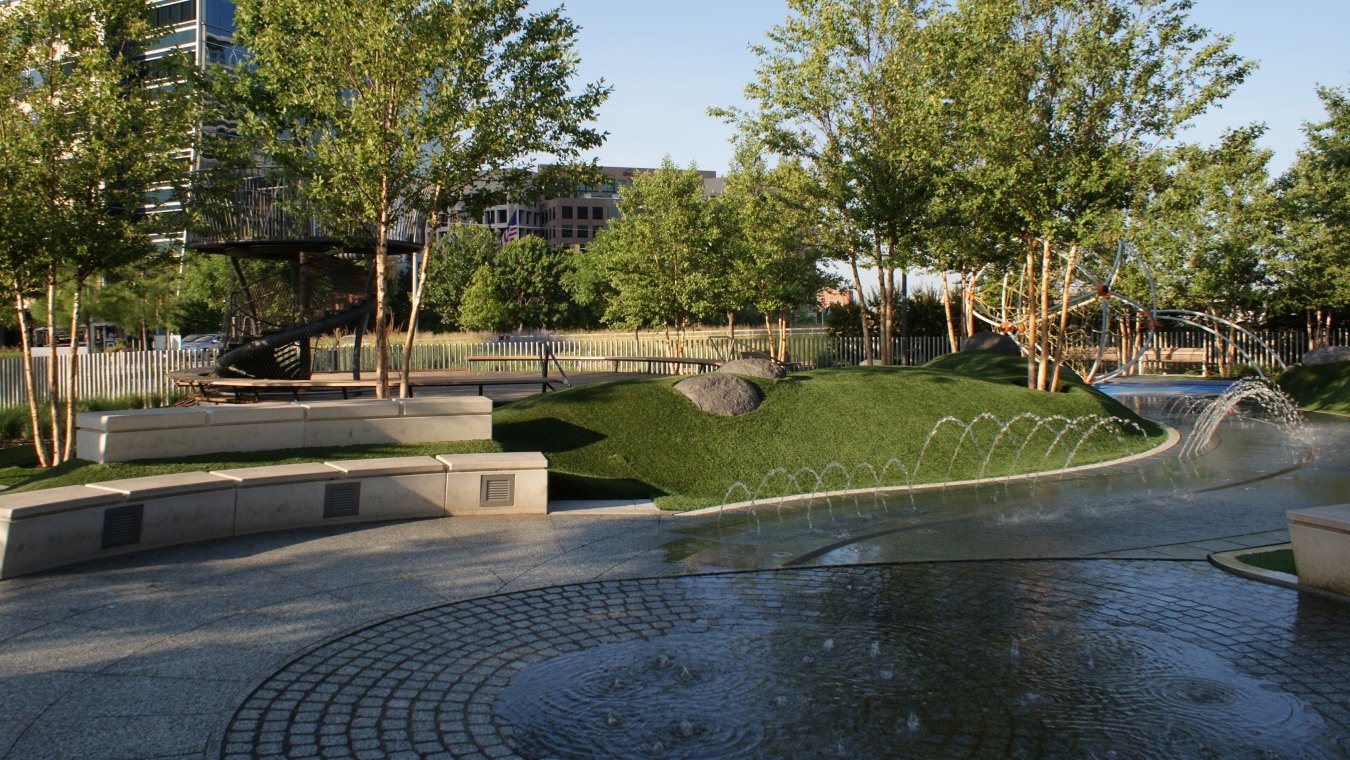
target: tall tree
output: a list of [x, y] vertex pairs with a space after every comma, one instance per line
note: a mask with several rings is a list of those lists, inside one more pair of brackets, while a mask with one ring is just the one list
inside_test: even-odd
[[620, 189], [620, 217], [611, 221], [606, 229], [598, 233], [587, 250], [602, 271], [614, 291], [607, 301], [604, 322], [614, 326], [662, 329], [675, 355], [682, 354], [684, 332], [694, 321], [716, 315], [724, 304], [718, 301], [719, 279], [724, 276], [726, 233], [712, 204], [704, 196], [702, 178], [694, 167], [681, 171], [667, 157], [658, 170], [637, 175], [630, 186]]
[[1214, 36], [1189, 22], [1190, 0], [963, 0], [950, 18], [952, 32], [963, 44], [943, 49], [957, 53], [951, 64], [960, 79], [958, 155], [968, 185], [966, 206], [993, 209], [993, 216], [976, 217], [1002, 235], [1021, 241], [1025, 262], [1021, 265], [1029, 387], [1049, 390], [1057, 381], [1072, 273], [1088, 239], [1135, 199], [1149, 175], [1148, 153], [1161, 141], [1172, 138], [1183, 124], [1231, 91], [1252, 68], [1229, 50], [1230, 39]]
[[[931, 221], [933, 206], [950, 163], [950, 70], [934, 46], [948, 39], [936, 34], [931, 22], [943, 5], [932, 0], [788, 0], [790, 18], [768, 32], [769, 44], [753, 48], [760, 61], [755, 81], [746, 87], [747, 97], [757, 105], [754, 113], [718, 111], [779, 154], [801, 160], [818, 182], [820, 201], [836, 218], [841, 228], [839, 238], [849, 244], [842, 252], [853, 274], [855, 287], [861, 294], [860, 266], [875, 266], [882, 291], [880, 318], [882, 335], [890, 335], [896, 270], [914, 263], [913, 253]], [[891, 362], [891, 341], [882, 340], [882, 362]], [[870, 325], [863, 321], [864, 336], [870, 334]]]
[[542, 238], [530, 235], [506, 243], [494, 257], [475, 272], [463, 293], [460, 320], [465, 328], [483, 330], [557, 328], [566, 325], [573, 310], [569, 294], [564, 284], [568, 278], [570, 258], [565, 251], [550, 248]]
[[730, 280], [741, 302], [737, 306], [751, 306], [763, 316], [775, 359], [786, 360], [786, 326], [789, 313], [795, 308], [815, 305], [821, 289], [836, 282], [821, 269], [820, 262], [831, 253], [822, 231], [823, 215], [813, 201], [809, 178], [798, 163], [786, 161], [769, 170], [755, 144], [741, 146], [726, 179], [726, 190], [718, 199], [729, 214], [730, 240], [727, 250], [732, 269]]
[[1333, 311], [1350, 306], [1350, 217], [1350, 89], [1323, 87], [1318, 92], [1327, 113], [1327, 120], [1305, 125], [1306, 143], [1294, 164], [1280, 181], [1287, 239], [1290, 249], [1281, 264], [1281, 290], [1289, 304], [1306, 313], [1310, 344], [1324, 344], [1330, 340]]
[[373, 240], [376, 293], [377, 388], [382, 396], [388, 382], [388, 235], [395, 222], [412, 214], [439, 215], [487, 179], [519, 176], [510, 170], [543, 153], [566, 160], [598, 145], [604, 135], [586, 126], [609, 91], [600, 84], [587, 85], [576, 95], [569, 90], [578, 63], [573, 47], [578, 29], [557, 10], [527, 14], [525, 0], [243, 0], [236, 12], [236, 41], [249, 51], [247, 65], [235, 68], [236, 92], [245, 114], [241, 131], [261, 141], [268, 156], [303, 180], [301, 190], [330, 229]]
[[[6, 104], [0, 128], [4, 183], [3, 199], [7, 241], [0, 245], [7, 264], [11, 293], [21, 317], [28, 298], [40, 294], [45, 302], [48, 334], [56, 334], [56, 295], [68, 278], [70, 293], [68, 320], [71, 348], [68, 374], [63, 380], [56, 371], [55, 351], [49, 356], [47, 397], [52, 425], [45, 439], [35, 424], [35, 444], [41, 464], [57, 463], [72, 457], [81, 296], [90, 277], [147, 257], [153, 250], [152, 233], [172, 224], [155, 205], [183, 199], [189, 171], [193, 129], [201, 118], [189, 60], [177, 52], [147, 60], [143, 51], [164, 33], [151, 25], [142, 0], [46, 0], [18, 3], [0, 14], [0, 33], [5, 47], [0, 62]], [[30, 412], [36, 423], [36, 394], [30, 380]]]
[[490, 229], [479, 224], [455, 224], [439, 236], [431, 253], [426, 279], [424, 304], [437, 314], [443, 326], [452, 330], [461, 328], [460, 309], [463, 294], [477, 269], [490, 262], [500, 246]]

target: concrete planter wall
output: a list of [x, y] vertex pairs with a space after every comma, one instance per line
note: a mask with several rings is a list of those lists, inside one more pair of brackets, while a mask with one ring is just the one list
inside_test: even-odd
[[488, 453], [325, 462], [164, 475], [58, 488], [0, 496], [0, 579], [90, 560], [158, 547], [246, 534], [332, 524], [459, 515], [547, 514], [547, 461], [541, 453]]

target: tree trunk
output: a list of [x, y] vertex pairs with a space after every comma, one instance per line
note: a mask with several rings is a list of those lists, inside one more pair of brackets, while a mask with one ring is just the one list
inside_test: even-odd
[[388, 349], [389, 343], [387, 269], [387, 223], [389, 211], [387, 178], [382, 178], [376, 225], [375, 263], [376, 297], [375, 326], [376, 336], [376, 397], [382, 399], [388, 397], [389, 371], [389, 360]]
[[428, 215], [424, 236], [420, 262], [412, 270], [413, 281], [410, 302], [410, 313], [407, 331], [402, 351], [399, 394], [400, 398], [410, 398], [409, 376], [411, 369], [411, 362], [424, 284], [435, 232], [438, 226], [438, 215], [433, 213]]
[[1025, 275], [1025, 280], [1027, 293], [1027, 316], [1028, 330], [1027, 337], [1028, 389], [1036, 389], [1036, 378], [1038, 339], [1038, 325], [1036, 309], [1035, 286], [1035, 239], [1027, 242], [1028, 248]]
[[[78, 375], [78, 327], [80, 319], [81, 299], [84, 277], [77, 273], [74, 282], [70, 311], [71, 329], [71, 350], [66, 381], [67, 392], [64, 401], [64, 413], [63, 417], [64, 441], [59, 457], [53, 457], [59, 462], [68, 461], [74, 457], [76, 401], [78, 393], [76, 383]], [[92, 329], [86, 337], [92, 350], [93, 338]]]
[[1040, 357], [1037, 375], [1036, 389], [1043, 391], [1048, 390], [1049, 376], [1049, 367], [1052, 362], [1051, 347], [1052, 335], [1050, 317], [1050, 297], [1052, 258], [1052, 238], [1048, 236], [1043, 240], [1042, 253], [1042, 265], [1040, 287], [1040, 308], [1041, 330], [1039, 347]]
[[1072, 274], [1078, 251], [1078, 243], [1071, 244], [1062, 287], [1060, 317], [1055, 346], [1053, 375], [1048, 390], [1053, 392], [1058, 390], [1061, 367], [1065, 359], [1067, 323], [1069, 308], [1070, 287], [1072, 283]]
[[867, 316], [867, 309], [864, 294], [862, 288], [858, 263], [856, 254], [851, 253], [849, 257], [850, 266], [856, 292], [858, 296], [860, 309], [860, 318], [863, 347], [864, 363], [871, 364], [873, 359], [870, 340], [870, 328]]
[[950, 349], [952, 353], [959, 351], [959, 344], [957, 338], [953, 312], [951, 306], [949, 280], [950, 272], [944, 269], [941, 278], [942, 285], [941, 292]]
[[41, 429], [33, 361], [32, 345], [29, 336], [29, 329], [27, 315], [24, 307], [23, 288], [17, 277], [12, 283], [15, 300], [16, 313], [21, 344], [21, 355], [23, 379], [28, 405], [30, 425], [32, 431], [34, 448], [39, 467], [46, 468], [52, 465], [42, 441]]
[[909, 343], [909, 324], [908, 281], [907, 268], [901, 268], [901, 292], [899, 301], [900, 309], [900, 332], [901, 348], [900, 365], [909, 366], [911, 354]]
[[57, 335], [55, 317], [56, 271], [54, 266], [47, 271], [46, 294], [46, 321], [48, 332], [50, 350], [47, 363], [48, 371], [48, 387], [49, 441], [52, 464], [60, 464], [59, 454], [61, 450], [60, 425], [58, 410], [60, 399], [60, 376], [58, 372], [57, 345]]
[[787, 332], [787, 309], [780, 309], [778, 322], [779, 324], [779, 330], [778, 361], [786, 364], [790, 358], [787, 353]]

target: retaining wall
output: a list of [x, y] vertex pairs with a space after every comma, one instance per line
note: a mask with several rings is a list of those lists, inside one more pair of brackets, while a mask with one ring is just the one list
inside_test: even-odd
[[0, 578], [7, 578], [87, 560], [195, 541], [312, 526], [386, 520], [486, 514], [490, 515], [547, 514], [547, 461], [541, 453], [485, 453], [308, 463], [153, 476], [12, 494], [0, 494]]

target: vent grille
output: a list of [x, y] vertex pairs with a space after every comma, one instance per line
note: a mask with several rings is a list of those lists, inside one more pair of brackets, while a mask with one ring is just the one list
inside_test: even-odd
[[353, 517], [359, 515], [359, 501], [360, 483], [336, 483], [327, 485], [325, 491], [323, 518], [332, 518]]
[[107, 549], [137, 544], [141, 539], [144, 505], [139, 504], [107, 509], [104, 514], [101, 549]]
[[514, 502], [514, 474], [507, 474], [503, 475], [484, 475], [481, 480], [480, 501], [480, 507], [491, 507], [512, 506]]

